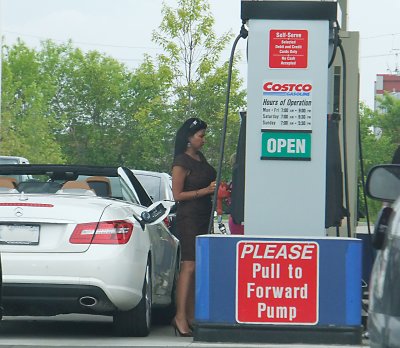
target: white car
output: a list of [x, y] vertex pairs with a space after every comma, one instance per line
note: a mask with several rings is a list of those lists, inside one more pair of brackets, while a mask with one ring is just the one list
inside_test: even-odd
[[[29, 164], [29, 162], [27, 158], [16, 156], [0, 156], [0, 165], [7, 164]], [[22, 181], [25, 180], [30, 179], [30, 177], [25, 175], [21, 175], [15, 176], [16, 175], [12, 176], [18, 181]]]
[[29, 162], [26, 158], [22, 157], [14, 156], [0, 156], [0, 164], [29, 164]]
[[[129, 169], [91, 166], [49, 165], [0, 165], [0, 247], [3, 277], [3, 299], [4, 315], [55, 315], [65, 313], [87, 313], [113, 316], [114, 329], [119, 336], [147, 336], [150, 330], [152, 308], [163, 308], [167, 317], [173, 315], [175, 300], [175, 289], [180, 258], [178, 241], [170, 232], [162, 221], [169, 212], [168, 202], [152, 202], [139, 182]], [[19, 183], [12, 179], [12, 175], [30, 175], [31, 179]]]

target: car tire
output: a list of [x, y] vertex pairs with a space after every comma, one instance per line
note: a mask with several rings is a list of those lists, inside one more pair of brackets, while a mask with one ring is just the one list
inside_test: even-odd
[[142, 299], [136, 307], [128, 311], [119, 311], [114, 314], [113, 319], [114, 330], [116, 335], [122, 337], [132, 336], [133, 337], [144, 337], [149, 335], [151, 327], [152, 309], [152, 287], [150, 261], [148, 261], [146, 269], [142, 292]]

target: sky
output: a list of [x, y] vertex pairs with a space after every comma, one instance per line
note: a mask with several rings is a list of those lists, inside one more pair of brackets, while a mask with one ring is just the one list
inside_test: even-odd
[[[74, 45], [86, 51], [97, 50], [113, 57], [133, 68], [139, 65], [145, 53], [154, 56], [162, 51], [151, 41], [152, 33], [161, 23], [161, 14], [162, 0], [0, 0], [0, 25], [4, 43], [11, 45], [19, 36], [28, 46], [37, 47], [41, 40], [51, 39], [57, 43], [62, 43], [71, 39]], [[374, 104], [374, 82], [377, 74], [394, 73], [400, 68], [400, 29], [398, 25], [400, 9], [400, 0], [348, 0], [348, 30], [360, 32], [360, 52], [359, 56], [360, 78], [360, 99], [372, 108]], [[241, 24], [240, 13], [240, 0], [208, 0], [215, 20], [215, 30], [218, 36], [230, 31], [236, 36], [239, 32]], [[237, 49], [243, 57], [239, 67], [246, 82], [245, 40], [240, 40]], [[163, 0], [169, 6], [176, 7], [178, 0]], [[229, 44], [224, 52], [225, 58], [229, 58], [231, 48]]]

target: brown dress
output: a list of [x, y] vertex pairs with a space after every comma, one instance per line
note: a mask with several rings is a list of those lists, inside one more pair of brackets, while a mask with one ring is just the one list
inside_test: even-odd
[[[176, 230], [181, 246], [181, 257], [182, 261], [195, 261], [195, 239], [197, 235], [207, 234], [211, 214], [212, 204], [212, 195], [207, 195], [191, 200], [180, 201], [177, 205], [176, 222]], [[207, 187], [216, 177], [216, 171], [207, 161], [202, 153], [198, 152], [201, 161], [198, 161], [184, 153], [175, 157], [172, 166], [181, 166], [189, 171], [184, 183], [183, 191], [195, 191]]]

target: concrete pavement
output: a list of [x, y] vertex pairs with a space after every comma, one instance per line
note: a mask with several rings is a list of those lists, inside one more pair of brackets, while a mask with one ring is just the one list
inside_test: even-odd
[[14, 348], [19, 347], [27, 348], [50, 347], [64, 348], [69, 347], [83, 347], [87, 348], [96, 347], [177, 347], [208, 348], [222, 348], [226, 347], [233, 348], [342, 348], [346, 347], [363, 348], [368, 347], [368, 340], [361, 345], [326, 345], [304, 344], [257, 344], [213, 343], [194, 342], [192, 338], [176, 337], [173, 328], [169, 326], [155, 326], [148, 337], [141, 338], [121, 337], [113, 337], [112, 332], [112, 318], [100, 316], [68, 315], [61, 315], [54, 317], [47, 318], [21, 317], [5, 317], [0, 326], [0, 347]]

